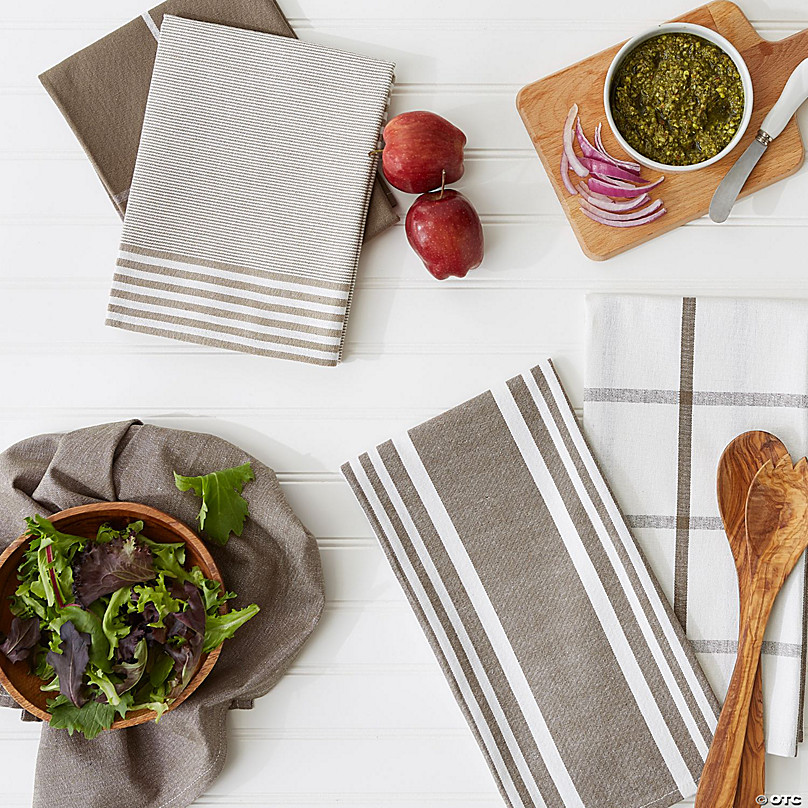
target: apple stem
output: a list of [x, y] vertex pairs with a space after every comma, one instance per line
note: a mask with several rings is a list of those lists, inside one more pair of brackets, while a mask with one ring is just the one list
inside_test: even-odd
[[384, 150], [383, 148], [378, 148], [369, 151], [367, 156], [373, 156], [375, 155], [382, 154]]
[[443, 198], [445, 189], [445, 184], [446, 172], [444, 168], [442, 171], [442, 178], [441, 185], [440, 194], [438, 198], [439, 200]]

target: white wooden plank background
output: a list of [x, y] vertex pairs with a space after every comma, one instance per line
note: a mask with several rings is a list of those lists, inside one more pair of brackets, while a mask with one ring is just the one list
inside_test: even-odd
[[[413, 616], [337, 469], [342, 461], [400, 429], [431, 416], [548, 355], [556, 360], [574, 404], [581, 403], [584, 296], [589, 291], [803, 297], [806, 293], [804, 246], [808, 232], [808, 171], [740, 203], [726, 226], [699, 221], [606, 264], [590, 263], [577, 248], [514, 108], [518, 87], [690, 7], [681, 0], [580, 0], [569, 4], [538, 0], [407, 0], [280, 0], [302, 38], [394, 59], [398, 67], [392, 111], [432, 108], [465, 129], [469, 142], [467, 173], [460, 185], [482, 212], [487, 238], [486, 264], [463, 281], [433, 282], [407, 247], [401, 226], [370, 244], [363, 256], [344, 366], [330, 370], [219, 352], [103, 328], [104, 306], [121, 224], [67, 126], [36, 80], [37, 74], [142, 11], [142, 0], [2, 0], [0, 15], [0, 449], [27, 435], [134, 416], [163, 425], [210, 431], [232, 440], [277, 469], [294, 509], [319, 538], [327, 578], [328, 606], [321, 627], [282, 683], [252, 711], [231, 715], [231, 752], [225, 773], [199, 804], [223, 806], [502, 806], [493, 782]], [[38, 728], [0, 710], [0, 779], [5, 807], [30, 805]], [[746, 0], [741, 5], [763, 35], [775, 40], [808, 26], [808, 3]], [[798, 761], [769, 758], [769, 791], [808, 795], [808, 767]], [[113, 361], [115, 377], [91, 387], [86, 382]]]

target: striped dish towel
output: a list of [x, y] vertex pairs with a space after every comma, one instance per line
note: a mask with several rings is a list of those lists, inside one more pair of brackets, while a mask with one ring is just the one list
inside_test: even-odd
[[[587, 362], [584, 419], [586, 433], [638, 542], [693, 645], [715, 693], [724, 698], [737, 652], [738, 606], [736, 570], [719, 515], [715, 492], [717, 466], [724, 448], [736, 435], [752, 429], [771, 431], [785, 443], [795, 459], [808, 452], [808, 303], [782, 300], [616, 296], [590, 296], [588, 306]], [[771, 754], [794, 756], [802, 734], [802, 692], [805, 668], [805, 559], [800, 561], [779, 596], [767, 631], [762, 655], [766, 746]]]
[[[173, 15], [292, 37], [296, 36], [275, 0], [166, 0], [126, 24], [79, 51], [39, 76], [41, 82], [68, 123], [91, 162], [116, 209], [123, 218], [130, 190], [163, 15]], [[395, 198], [378, 176], [371, 196], [364, 236], [367, 241], [395, 224], [399, 219], [393, 209]]]
[[694, 794], [716, 722], [717, 705], [681, 629], [653, 582], [584, 440], [550, 362], [540, 366], [384, 444], [342, 467], [343, 471], [388, 556], [509, 805], [590, 808], [662, 808]]
[[393, 64], [287, 38], [165, 15], [163, 21], [108, 313], [107, 325], [212, 346], [323, 365], [339, 362], [376, 164], [374, 155], [387, 107], [393, 75]]

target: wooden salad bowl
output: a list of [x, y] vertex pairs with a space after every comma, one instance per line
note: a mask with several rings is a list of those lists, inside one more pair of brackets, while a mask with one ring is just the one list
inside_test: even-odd
[[[64, 510], [50, 517], [50, 521], [62, 532], [94, 539], [100, 524], [109, 523], [116, 529], [122, 529], [133, 521], [143, 521], [145, 534], [151, 541], [166, 543], [186, 543], [186, 567], [198, 566], [206, 577], [223, 584], [221, 575], [213, 559], [199, 537], [178, 520], [154, 508], [131, 502], [92, 503]], [[47, 701], [55, 695], [41, 691], [42, 680], [29, 671], [28, 660], [12, 663], [0, 652], [0, 683], [21, 707], [43, 721], [49, 721], [51, 716], [47, 710]], [[13, 594], [19, 584], [16, 573], [29, 539], [27, 533], [10, 544], [0, 556], [0, 631], [8, 635], [12, 619], [8, 597]], [[167, 710], [173, 710], [194, 693], [211, 671], [221, 653], [221, 646], [202, 656], [198, 668], [190, 682]], [[150, 710], [140, 710], [114, 722], [111, 729], [126, 728], [153, 721], [158, 714]]]

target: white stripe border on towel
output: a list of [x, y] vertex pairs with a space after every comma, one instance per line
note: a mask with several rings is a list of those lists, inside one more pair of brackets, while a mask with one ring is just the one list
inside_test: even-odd
[[297, 299], [275, 293], [272, 287], [268, 286], [261, 292], [254, 291], [246, 292], [242, 289], [235, 288], [213, 278], [209, 280], [190, 280], [160, 273], [159, 268], [151, 271], [117, 265], [116, 272], [122, 278], [128, 278], [163, 283], [181, 289], [187, 290], [190, 295], [196, 287], [221, 294], [239, 295], [248, 295], [254, 299], [268, 304], [283, 305], [293, 308], [310, 309], [324, 313], [341, 315], [345, 313], [346, 303], [332, 305]]
[[549, 361], [543, 360], [538, 364], [557, 403], [569, 435], [574, 443], [610, 517], [656, 616], [703, 716], [712, 733], [716, 730], [717, 718], [703, 689], [694, 672], [683, 647], [673, 628], [655, 585], [606, 483], [572, 413], [554, 369]]
[[564, 763], [505, 631], [474, 566], [440, 497], [408, 433], [392, 441], [428, 514], [438, 533], [484, 629], [526, 722], [536, 740], [548, 772], [567, 808], [583, 808], [583, 803]]
[[338, 354], [338, 349], [313, 349], [298, 347], [282, 342], [274, 342], [264, 341], [223, 333], [202, 327], [180, 326], [167, 321], [160, 321], [113, 312], [108, 312], [107, 317], [110, 322], [146, 327], [152, 329], [158, 328], [164, 331], [179, 334], [187, 334], [215, 342], [226, 342], [262, 350], [272, 350], [277, 352], [310, 357], [317, 359], [334, 359]]
[[343, 301], [348, 299], [349, 292], [335, 290], [324, 286], [320, 287], [311, 284], [294, 283], [273, 278], [269, 279], [246, 272], [241, 273], [236, 271], [189, 262], [145, 255], [121, 250], [119, 254], [120, 259], [158, 267], [202, 274], [215, 278], [257, 284], [265, 283], [276, 289], [299, 292], [309, 294], [317, 294]]
[[[608, 534], [606, 526], [598, 513], [594, 503], [586, 490], [553, 417], [532, 373], [526, 372], [522, 377], [532, 398], [538, 409], [580, 501], [591, 521], [600, 542], [627, 598], [648, 647], [677, 708], [702, 759], [706, 760], [708, 746], [664, 656], [662, 649], [625, 569]], [[540, 370], [547, 381], [547, 370], [540, 366]]]
[[[354, 459], [350, 466], [369, 504], [385, 533], [388, 541], [430, 625], [461, 692], [504, 788], [513, 806], [527, 808], [517, 790], [497, 744], [474, 696], [464, 672], [439, 619], [399, 539], [360, 462]], [[403, 503], [395, 503], [392, 494], [396, 491], [377, 452], [367, 454], [377, 474], [382, 470], [387, 478], [379, 476], [405, 528], [415, 550], [455, 630], [461, 629], [457, 636], [468, 638], [448, 593]], [[475, 671], [508, 746], [513, 753], [509, 736], [513, 736], [483, 668], [477, 658], [469, 641], [469, 659]], [[536, 806], [547, 808], [541, 796], [536, 791]], [[513, 739], [514, 748], [521, 754], [517, 742]]]
[[141, 15], [149, 30], [152, 34], [155, 40], [159, 43], [160, 37], [160, 30], [151, 15], [149, 11], [144, 11]]
[[551, 475], [509, 388], [504, 384], [491, 391], [524, 461], [538, 489], [544, 493], [543, 498], [579, 576], [628, 686], [633, 695], [642, 716], [678, 789], [683, 796], [692, 795], [696, 790], [696, 784], [669, 729], [635, 657], [615, 611]]
[[[313, 348], [317, 345], [339, 347], [341, 340], [341, 333], [337, 333], [333, 336], [314, 335], [291, 327], [279, 327], [242, 321], [231, 317], [194, 312], [155, 303], [134, 302], [113, 297], [112, 305], [125, 307], [134, 312], [149, 312], [171, 318], [183, 317], [196, 319], [204, 317], [204, 321], [232, 328], [239, 328], [257, 333], [289, 339], [294, 339], [311, 342]], [[113, 312], [117, 316], [121, 312]]]
[[[156, 300], [160, 299], [185, 304], [205, 306], [240, 315], [287, 322], [303, 326], [312, 326], [334, 332], [338, 337], [342, 333], [345, 323], [341, 320], [329, 320], [288, 313], [274, 309], [233, 303], [222, 299], [215, 300], [190, 293], [169, 291], [162, 289], [158, 290], [114, 279], [111, 286], [113, 301], [125, 301], [128, 299], [114, 293], [135, 294]], [[141, 301], [129, 301], [123, 305], [142, 307], [149, 305]], [[171, 307], [174, 312], [186, 317], [189, 310]], [[243, 322], [234, 317], [232, 323]], [[296, 333], [306, 333], [293, 329], [289, 329]]]

